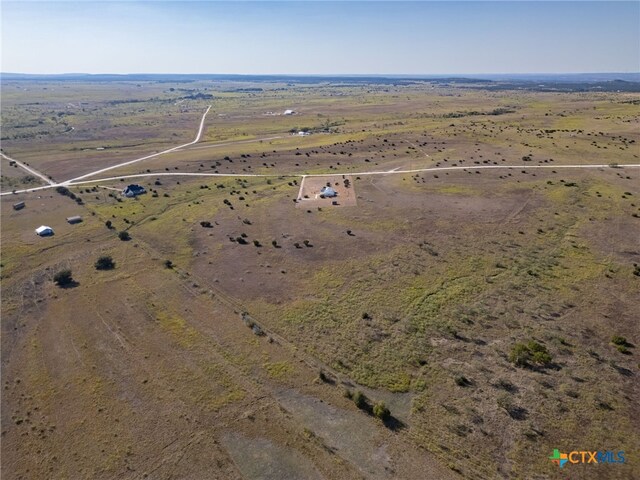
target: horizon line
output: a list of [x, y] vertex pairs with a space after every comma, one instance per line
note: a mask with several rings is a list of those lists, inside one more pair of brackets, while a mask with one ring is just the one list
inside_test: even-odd
[[35, 73], [31, 72], [0, 71], [0, 75], [34, 75], [32, 76], [56, 75], [60, 76], [65, 75], [117, 75], [121, 76], [134, 75], [191, 75], [196, 76], [207, 75], [230, 76], [315, 76], [320, 77], [327, 76], [360, 77], [364, 76], [371, 77], [400, 76], [429, 77], [427, 76], [462, 76], [485, 75], [614, 75], [618, 74], [627, 75], [640, 75], [640, 70], [636, 71], [591, 71], [569, 72], [552, 72], [548, 71], [532, 72], [475, 72], [453, 73], [449, 72], [431, 73], [317, 73], [239, 73], [217, 72], [196, 73], [192, 72], [105, 72], [39, 72]]

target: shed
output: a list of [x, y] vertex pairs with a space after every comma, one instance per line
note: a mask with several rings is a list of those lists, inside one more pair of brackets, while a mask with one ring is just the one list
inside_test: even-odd
[[288, 109], [284, 111], [284, 115], [292, 115], [296, 112], [292, 111], [294, 110]]
[[35, 229], [35, 233], [41, 237], [54, 235], [54, 232], [52, 228], [48, 226], [41, 226]]
[[132, 185], [128, 185], [123, 191], [122, 194], [127, 197], [133, 197], [146, 193], [146, 192], [145, 188], [139, 185], [135, 184], [130, 184]]
[[25, 202], [23, 201], [19, 202], [18, 202], [14, 204], [13, 205], [13, 209], [16, 210], [20, 210], [24, 208], [25, 206]]
[[66, 218], [66, 221], [70, 224], [74, 224], [81, 223], [83, 220], [81, 216], [77, 215], [75, 216], [71, 216]]

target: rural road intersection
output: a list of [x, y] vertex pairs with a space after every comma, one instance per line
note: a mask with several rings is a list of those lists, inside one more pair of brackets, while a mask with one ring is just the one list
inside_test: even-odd
[[[252, 174], [240, 173], [236, 174], [204, 173], [166, 173], [162, 172], [154, 173], [124, 175], [88, 180], [87, 179], [103, 173], [189, 147], [199, 142], [203, 132], [205, 119], [211, 108], [209, 104], [201, 119], [196, 137], [193, 141], [156, 153], [91, 172], [87, 174], [58, 183], [53, 181], [43, 174], [19, 161], [12, 158], [0, 152], [1, 156], [10, 161], [15, 162], [17, 166], [45, 181], [47, 185], [31, 188], [0, 193], [0, 196], [33, 192], [61, 186], [65, 187], [126, 179], [166, 176], [242, 178], [247, 177], [301, 177], [304, 181], [304, 177], [323, 177], [348, 175], [353, 176], [360, 176], [421, 173], [437, 171], [444, 171], [494, 169], [591, 169], [611, 168], [609, 164], [565, 165], [484, 165], [445, 167], [432, 167], [404, 170], [397, 168], [391, 170], [316, 174], [293, 173], [289, 174]], [[280, 135], [261, 139], [249, 140], [204, 146], [195, 148], [209, 148], [234, 144], [240, 144], [282, 138]], [[623, 164], [614, 168], [640, 168], [640, 164]]]

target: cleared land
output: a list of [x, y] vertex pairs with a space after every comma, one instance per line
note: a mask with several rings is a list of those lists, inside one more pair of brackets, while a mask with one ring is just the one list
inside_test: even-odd
[[[317, 177], [303, 177], [300, 183], [300, 189], [296, 200], [298, 208], [349, 206], [355, 206], [357, 202], [356, 192], [353, 186], [353, 178], [350, 176], [319, 176]], [[324, 187], [329, 187], [336, 193], [336, 197], [326, 196], [322, 193]]]
[[[78, 202], [51, 189], [2, 197], [2, 469], [6, 478], [200, 478], [205, 471], [211, 478], [565, 478], [548, 458], [554, 448], [637, 452], [640, 446], [637, 365], [640, 244], [639, 169], [614, 167], [638, 163], [638, 94], [489, 91], [433, 85], [306, 85], [200, 83], [22, 84], [3, 83], [3, 152], [60, 181], [192, 141], [206, 105], [212, 104], [200, 144], [110, 171], [106, 175], [187, 173], [268, 174], [274, 177], [222, 178], [159, 175], [137, 179], [150, 193], [131, 200], [118, 197], [125, 179], [68, 187]], [[358, 197], [353, 207], [296, 208], [295, 199], [329, 182]], [[570, 465], [572, 476], [632, 479], [640, 474], [632, 455], [625, 465]], [[551, 358], [526, 356], [513, 360], [518, 343], [541, 345]], [[458, 166], [462, 169], [379, 175], [352, 175], [359, 172]], [[3, 192], [25, 176], [3, 159]], [[61, 289], [51, 280], [56, 272], [69, 267], [77, 283]], [[383, 422], [371, 414], [377, 402], [386, 403], [392, 416]], [[113, 270], [96, 270], [93, 263], [105, 254], [117, 262]], [[57, 234], [39, 239], [32, 230], [45, 223]], [[548, 168], [478, 169], [506, 165], [552, 166]], [[604, 165], [593, 169], [561, 169], [561, 165]], [[69, 226], [65, 217], [82, 214], [83, 223]], [[297, 116], [264, 115], [295, 108]], [[369, 399], [358, 409], [356, 390]], [[15, 212], [11, 205], [22, 199], [27, 207]], [[289, 135], [306, 126], [310, 136]], [[301, 178], [292, 174], [338, 175]], [[209, 93], [213, 98], [180, 98]]]

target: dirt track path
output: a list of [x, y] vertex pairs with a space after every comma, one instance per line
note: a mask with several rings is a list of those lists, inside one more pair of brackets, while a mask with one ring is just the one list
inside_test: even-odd
[[[231, 178], [256, 177], [301, 177], [303, 183], [305, 177], [344, 176], [342, 175], [361, 176], [424, 173], [434, 171], [451, 171], [472, 169], [476, 170], [493, 169], [590, 169], [613, 168], [607, 164], [580, 165], [480, 165], [471, 167], [467, 166], [443, 167], [431, 167], [415, 169], [396, 169], [381, 171], [347, 172], [316, 174], [293, 173], [289, 174], [240, 174], [198, 173], [192, 172], [170, 173], [161, 172], [142, 174], [134, 174], [102, 178], [91, 180], [84, 180], [105, 172], [140, 162], [189, 147], [199, 142], [203, 132], [205, 119], [212, 106], [209, 104], [201, 119], [197, 135], [193, 141], [156, 153], [94, 171], [87, 174], [58, 183], [54, 182], [41, 173], [14, 159], [0, 152], [1, 156], [16, 163], [17, 165], [46, 182], [45, 186], [0, 193], [0, 196], [22, 193], [28, 193], [60, 186], [72, 186], [126, 179], [165, 176], [222, 177]], [[276, 136], [261, 139], [257, 139], [203, 146], [198, 148], [211, 148], [274, 139], [282, 137]], [[640, 164], [628, 164], [626, 165], [619, 165], [615, 168], [639, 168]]]
[[67, 185], [75, 181], [90, 177], [121, 167], [129, 165], [165, 154], [173, 152], [182, 148], [184, 148], [199, 142], [204, 128], [204, 121], [211, 108], [210, 104], [202, 116], [197, 134], [194, 140], [188, 143], [181, 145], [156, 153], [108, 167], [68, 180], [62, 183], [63, 185]]
[[10, 162], [14, 162], [21, 168], [34, 175], [38, 177], [50, 185], [55, 185], [55, 182], [50, 179], [43, 174], [38, 171], [15, 159], [8, 156], [1, 152], [0, 151], [0, 156], [10, 161]]

